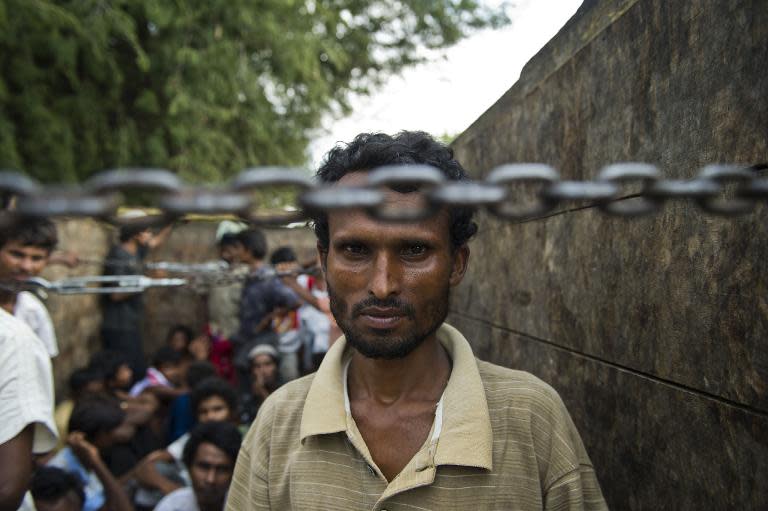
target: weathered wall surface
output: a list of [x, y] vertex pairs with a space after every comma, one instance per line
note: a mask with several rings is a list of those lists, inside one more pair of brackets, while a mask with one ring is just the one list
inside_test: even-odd
[[[72, 370], [86, 365], [90, 356], [101, 348], [100, 336], [101, 314], [97, 295], [72, 295], [60, 296], [50, 292], [46, 301], [57, 335], [60, 353], [53, 363], [57, 399], [66, 394], [67, 379]], [[198, 331], [202, 326], [206, 315], [204, 299], [189, 288], [148, 289], [145, 293], [145, 353], [149, 357], [164, 340], [168, 329], [175, 324], [184, 324]], [[49, 266], [42, 275], [51, 281], [76, 276], [100, 274], [108, 248], [116, 239], [115, 228], [92, 220], [62, 220], [57, 222], [60, 250], [75, 252], [83, 262], [78, 267]], [[191, 263], [210, 261], [219, 258], [214, 243], [217, 223], [196, 221], [176, 225], [167, 241], [150, 254], [147, 261], [169, 261]], [[315, 237], [309, 229], [265, 229], [270, 251], [282, 245], [291, 245], [301, 255], [311, 253], [315, 246]]]
[[[751, 215], [732, 220], [708, 216], [688, 203], [673, 203], [658, 215], [633, 221], [607, 217], [591, 208], [558, 211], [545, 218], [513, 224], [482, 216], [467, 278], [455, 295], [450, 321], [468, 334], [481, 358], [532, 372], [554, 386], [564, 398], [581, 431], [612, 509], [768, 509], [768, 317], [767, 294], [768, 210], [762, 205]], [[659, 0], [586, 1], [574, 18], [527, 66], [519, 81], [453, 144], [461, 161], [479, 178], [501, 163], [535, 161], [554, 165], [564, 178], [590, 179], [607, 163], [633, 160], [657, 163], [669, 177], [690, 178], [706, 162], [768, 162], [768, 4], [764, 0], [670, 2]]]

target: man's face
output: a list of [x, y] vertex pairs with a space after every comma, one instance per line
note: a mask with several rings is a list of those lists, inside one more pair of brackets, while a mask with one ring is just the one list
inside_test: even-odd
[[183, 380], [183, 367], [181, 363], [166, 363], [158, 368], [169, 381], [175, 385], [179, 385]]
[[220, 248], [220, 255], [222, 259], [231, 265], [240, 262], [241, 258], [241, 254], [243, 249], [243, 245], [239, 244], [231, 244], [225, 245]]
[[252, 374], [253, 380], [263, 385], [269, 385], [274, 383], [277, 378], [277, 365], [274, 359], [269, 354], [259, 354], [252, 361]]
[[216, 422], [222, 422], [230, 420], [232, 416], [231, 410], [228, 404], [222, 397], [214, 395], [202, 400], [197, 407], [197, 419], [199, 423]]
[[194, 492], [200, 509], [223, 509], [226, 493], [230, 483], [235, 460], [231, 459], [226, 453], [211, 443], [203, 442], [198, 447], [189, 470]]
[[[329, 212], [329, 249], [322, 255], [332, 312], [349, 343], [363, 355], [370, 358], [394, 359], [404, 357], [433, 335], [447, 315], [450, 289], [462, 280], [470, 250], [465, 246], [451, 251], [448, 213], [444, 211], [427, 220], [411, 223], [380, 222], [370, 218], [363, 211]], [[388, 190], [387, 199], [393, 208], [407, 208], [420, 203], [417, 193], [403, 194]], [[342, 178], [338, 185], [361, 185], [365, 177], [365, 172], [355, 172]]]
[[119, 389], [126, 389], [132, 384], [133, 378], [133, 371], [128, 364], [121, 364], [118, 368], [113, 379], [110, 382], [113, 387]]
[[139, 245], [144, 247], [148, 246], [153, 236], [152, 232], [149, 228], [137, 233], [135, 237], [136, 241]]
[[46, 265], [50, 254], [48, 250], [44, 248], [28, 245], [23, 245], [16, 241], [9, 241], [0, 248], [0, 278], [10, 278], [22, 280], [39, 275]]

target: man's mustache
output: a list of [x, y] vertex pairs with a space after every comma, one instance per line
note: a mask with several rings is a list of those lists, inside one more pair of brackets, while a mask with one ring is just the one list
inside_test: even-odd
[[395, 297], [391, 297], [386, 299], [379, 299], [375, 297], [370, 297], [356, 304], [355, 304], [352, 310], [352, 317], [357, 317], [363, 314], [364, 310], [371, 307], [394, 309], [401, 315], [408, 317], [410, 319], [415, 319], [415, 308], [410, 304]]

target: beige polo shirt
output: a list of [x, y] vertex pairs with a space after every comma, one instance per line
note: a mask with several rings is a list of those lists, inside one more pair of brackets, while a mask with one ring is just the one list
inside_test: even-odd
[[392, 481], [386, 481], [373, 460], [345, 403], [344, 367], [350, 353], [343, 338], [336, 342], [328, 353], [317, 373], [286, 384], [266, 400], [244, 441], [234, 473], [227, 504], [227, 510], [454, 510], [514, 510], [607, 509], [593, 469], [574, 424], [556, 391], [532, 375], [476, 360], [468, 343], [458, 331], [444, 323], [437, 333], [452, 359], [453, 369], [443, 396], [443, 406], [422, 448]]

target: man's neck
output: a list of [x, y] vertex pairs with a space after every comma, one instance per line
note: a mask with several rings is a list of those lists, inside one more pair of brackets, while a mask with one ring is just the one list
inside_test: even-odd
[[353, 354], [348, 376], [349, 397], [351, 401], [361, 399], [372, 400], [381, 405], [390, 405], [402, 400], [414, 401], [429, 400], [438, 401], [443, 392], [451, 372], [451, 361], [445, 349], [434, 334], [403, 359], [388, 360], [367, 358], [356, 351]]

